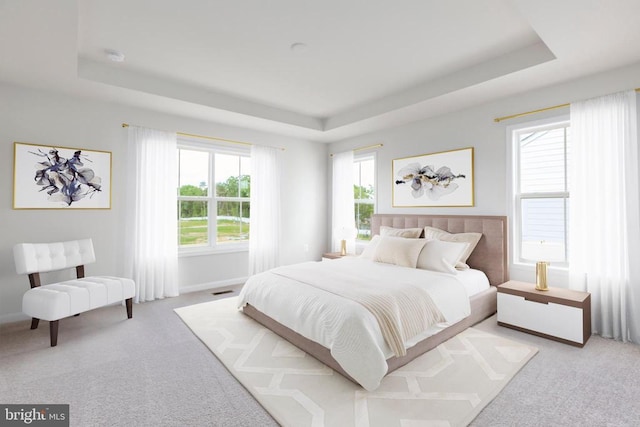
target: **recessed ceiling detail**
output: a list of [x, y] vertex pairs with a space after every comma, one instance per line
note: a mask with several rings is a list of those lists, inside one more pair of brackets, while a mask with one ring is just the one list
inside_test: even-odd
[[[376, 99], [329, 117], [314, 117], [227, 94], [210, 90], [169, 78], [132, 70], [115, 69], [112, 65], [79, 57], [78, 76], [81, 78], [130, 89], [221, 109], [269, 120], [277, 120], [292, 125], [315, 130], [325, 131], [335, 129], [406, 107], [452, 92], [556, 59], [550, 50], [541, 42], [509, 53], [432, 80], [423, 82], [415, 86], [382, 98]], [[307, 48], [295, 47], [302, 53]]]
[[[377, 116], [552, 60], [554, 55], [508, 0], [491, 0], [497, 12], [474, 0], [461, 0], [438, 4], [415, 0], [402, 9], [389, 2], [373, 2], [363, 8], [359, 2], [336, 0], [277, 8], [259, 1], [242, 1], [252, 6], [246, 10], [232, 3], [199, 1], [186, 12], [177, 4], [169, 3], [162, 8], [143, 8], [124, 0], [86, 2], [82, 16], [85, 23], [79, 37], [79, 77], [98, 82], [270, 120], [278, 119], [292, 125], [320, 131], [335, 129]], [[105, 44], [123, 46], [129, 54], [126, 65], [117, 69], [92, 53]], [[291, 33], [297, 34], [300, 40], [289, 45], [296, 58], [282, 54], [280, 41]]]
[[[635, 17], [640, 16], [640, 2], [620, 2], [565, 0], [550, 7], [546, 0], [454, 0], [447, 2], [405, 1], [400, 9], [394, 2], [363, 2], [359, 0], [327, 0], [320, 2], [287, 2], [279, 6], [259, 0], [218, 1], [192, 0], [188, 9], [175, 2], [112, 0], [60, 0], [52, 2], [10, 2], [3, 6], [0, 15], [0, 48], [9, 61], [0, 62], [0, 81], [128, 104], [153, 110], [322, 141], [333, 141], [476, 105], [500, 98], [640, 62], [640, 36]], [[122, 55], [109, 56], [104, 49], [117, 47], [127, 60], [115, 64]]]

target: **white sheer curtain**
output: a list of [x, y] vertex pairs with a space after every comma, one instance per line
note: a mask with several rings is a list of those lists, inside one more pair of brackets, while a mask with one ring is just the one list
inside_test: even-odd
[[605, 337], [640, 343], [640, 227], [637, 116], [635, 91], [627, 91], [571, 104], [570, 203], [570, 287], [591, 292], [592, 322], [592, 331]]
[[355, 253], [355, 231], [354, 186], [353, 172], [354, 168], [353, 161], [354, 163], [353, 151], [349, 151], [340, 153], [333, 154], [332, 175], [332, 250], [338, 252], [341, 247], [341, 240], [347, 240], [347, 252], [351, 253]]
[[177, 204], [176, 199], [177, 177], [177, 145], [176, 134], [131, 126], [128, 129], [128, 160], [126, 216], [125, 271], [135, 282], [136, 286], [135, 302], [143, 302], [178, 295], [177, 258]]
[[249, 274], [252, 275], [278, 266], [280, 253], [280, 190], [281, 150], [276, 148], [253, 145], [251, 151], [251, 169], [250, 216]]

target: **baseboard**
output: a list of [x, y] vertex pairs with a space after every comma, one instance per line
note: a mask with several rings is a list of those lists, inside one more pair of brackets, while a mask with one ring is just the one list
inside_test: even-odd
[[248, 277], [241, 277], [239, 278], [229, 279], [225, 280], [205, 283], [181, 287], [179, 289], [180, 294], [200, 291], [207, 290], [212, 290], [224, 288], [232, 286], [240, 285], [245, 283]]
[[17, 312], [19, 313], [13, 313], [2, 315], [0, 315], [0, 324], [12, 323], [15, 322], [27, 320], [31, 319], [30, 317], [25, 314], [21, 312]]

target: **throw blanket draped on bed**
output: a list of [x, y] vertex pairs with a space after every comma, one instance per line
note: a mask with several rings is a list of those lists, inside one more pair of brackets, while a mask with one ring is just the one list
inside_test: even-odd
[[[312, 263], [318, 271], [313, 270], [309, 273], [293, 272], [300, 280], [280, 275], [291, 271], [289, 266], [267, 271], [250, 277], [245, 284], [238, 299], [238, 308], [248, 304], [283, 325], [330, 350], [331, 355], [349, 375], [367, 390], [375, 390], [388, 370], [387, 359], [393, 356], [394, 352], [386, 341], [378, 321], [363, 304], [306, 283], [311, 280], [317, 282], [322, 278], [339, 284], [348, 291], [365, 285], [382, 293], [380, 286], [386, 284], [393, 290], [402, 289], [399, 284], [410, 284], [427, 292], [445, 320], [427, 328], [422, 332], [404, 343], [404, 348], [409, 348], [417, 342], [462, 319], [470, 314], [469, 299], [463, 285], [454, 275], [376, 262], [358, 257], [344, 257], [340, 260]], [[410, 335], [414, 326], [410, 320], [399, 329], [406, 335]], [[401, 318], [401, 314], [404, 310], [400, 301], [393, 317]], [[406, 294], [401, 293], [401, 300], [409, 298]]]
[[363, 305], [376, 318], [386, 343], [397, 357], [406, 355], [405, 342], [424, 331], [434, 324], [445, 321], [444, 317], [429, 295], [424, 289], [402, 282], [377, 282], [365, 277], [344, 271], [326, 269], [326, 265], [315, 262], [276, 268], [272, 273], [298, 281], [349, 299]]

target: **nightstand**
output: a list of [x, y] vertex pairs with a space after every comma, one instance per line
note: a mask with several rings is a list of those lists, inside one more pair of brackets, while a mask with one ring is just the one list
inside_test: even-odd
[[329, 252], [327, 253], [323, 253], [322, 256], [322, 260], [330, 260], [339, 259], [346, 255], [341, 255], [340, 252]]
[[583, 347], [591, 335], [591, 300], [590, 293], [560, 288], [550, 288], [546, 291], [539, 291], [535, 289], [535, 284], [513, 281], [509, 281], [497, 287], [497, 316], [499, 325], [522, 331], [576, 346]]

